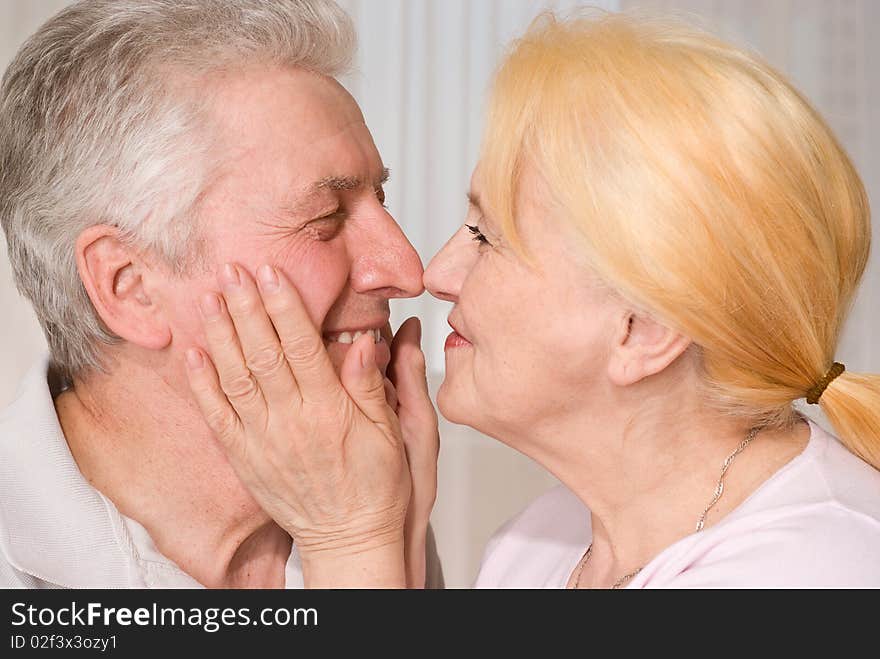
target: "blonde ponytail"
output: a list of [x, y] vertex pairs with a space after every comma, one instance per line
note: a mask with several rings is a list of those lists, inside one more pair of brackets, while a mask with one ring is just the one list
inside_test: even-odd
[[834, 428], [838, 436], [848, 449], [876, 468], [880, 470], [880, 375], [852, 373], [847, 371], [832, 381], [819, 399], [818, 404]]

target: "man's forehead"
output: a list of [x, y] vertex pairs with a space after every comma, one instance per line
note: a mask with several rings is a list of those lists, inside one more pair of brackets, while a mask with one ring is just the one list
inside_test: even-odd
[[293, 68], [271, 66], [264, 69], [249, 68], [208, 79], [205, 89], [205, 103], [209, 107], [216, 129], [220, 131], [230, 148], [270, 148], [286, 144], [302, 147], [346, 132], [364, 124], [363, 115], [356, 101], [344, 87], [333, 78]]

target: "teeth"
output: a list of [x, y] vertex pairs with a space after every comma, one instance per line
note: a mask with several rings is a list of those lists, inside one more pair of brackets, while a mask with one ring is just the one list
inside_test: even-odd
[[368, 330], [360, 330], [353, 332], [342, 332], [334, 339], [324, 339], [330, 342], [337, 342], [343, 344], [352, 344], [363, 335], [367, 334], [373, 338], [374, 343], [380, 343], [382, 340], [381, 329], [370, 329]]

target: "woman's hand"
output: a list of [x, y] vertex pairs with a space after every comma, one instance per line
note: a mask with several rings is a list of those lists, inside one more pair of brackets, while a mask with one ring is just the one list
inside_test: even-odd
[[420, 347], [421, 327], [419, 320], [414, 317], [405, 321], [391, 343], [391, 362], [389, 366], [388, 401], [399, 417], [412, 483], [412, 492], [406, 519], [405, 548], [408, 586], [418, 588], [425, 587], [426, 567], [426, 539], [429, 521], [437, 494], [437, 465], [440, 441], [436, 411], [431, 401], [427, 383], [425, 357]]
[[[259, 269], [259, 288], [243, 267], [227, 266], [220, 278], [224, 297], [208, 294], [201, 304], [210, 359], [198, 348], [187, 352], [189, 382], [200, 408], [238, 475], [264, 509], [293, 537], [303, 563], [307, 587], [404, 587], [407, 581], [404, 552], [419, 534], [432, 481], [413, 489], [406, 451], [412, 452], [421, 475], [434, 449], [404, 447], [400, 421], [386, 398], [386, 387], [405, 417], [413, 411], [407, 424], [423, 431], [427, 412], [419, 395], [411, 386], [417, 381], [411, 329], [406, 332], [396, 349], [400, 355], [392, 370], [397, 386], [389, 388], [374, 362], [375, 345], [368, 334], [359, 338], [349, 350], [337, 378], [321, 339], [291, 282], [280, 272], [266, 265]], [[412, 497], [413, 503], [408, 537], [403, 539]]]

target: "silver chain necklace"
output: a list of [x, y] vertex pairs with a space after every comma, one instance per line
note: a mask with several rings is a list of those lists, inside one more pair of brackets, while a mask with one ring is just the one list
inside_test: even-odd
[[[747, 436], [740, 444], [725, 460], [712, 498], [700, 516], [696, 525], [695, 533], [703, 530], [706, 517], [709, 511], [715, 506], [722, 495], [724, 490], [723, 480], [725, 475], [734, 459], [754, 440], [760, 430], [760, 427], [754, 427], [749, 432]], [[592, 547], [592, 542], [582, 557], [573, 588], [578, 589], [582, 572], [591, 555]], [[610, 588], [617, 589], [641, 572], [644, 565], [618, 579]]]

